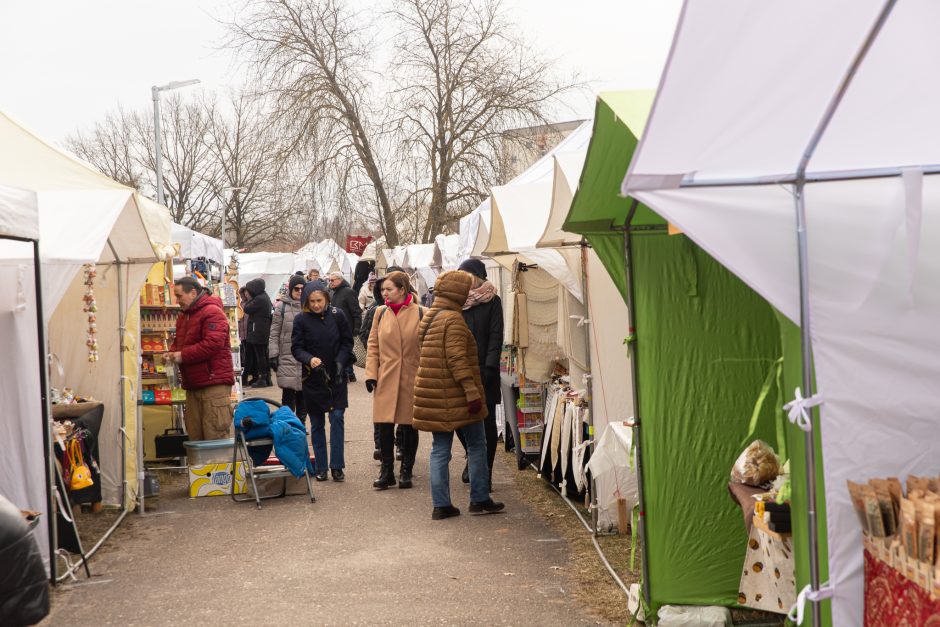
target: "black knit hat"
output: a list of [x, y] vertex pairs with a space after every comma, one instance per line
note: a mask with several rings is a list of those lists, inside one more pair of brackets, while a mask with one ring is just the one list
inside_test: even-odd
[[467, 259], [460, 264], [458, 269], [469, 273], [479, 278], [484, 281], [487, 280], [487, 272], [484, 263], [478, 259]]
[[293, 291], [294, 287], [298, 285], [303, 286], [307, 282], [303, 276], [294, 275], [290, 277], [288, 284], [288, 292], [289, 294]]

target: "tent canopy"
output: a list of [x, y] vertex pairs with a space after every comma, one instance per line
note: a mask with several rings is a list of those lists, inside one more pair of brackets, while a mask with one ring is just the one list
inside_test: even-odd
[[36, 193], [33, 192], [0, 185], [0, 237], [8, 237], [34, 239], [39, 238], [39, 225]]
[[178, 244], [180, 248], [178, 258], [185, 259], [196, 259], [202, 257], [220, 264], [223, 260], [223, 247], [221, 239], [208, 236], [181, 225], [173, 223], [171, 227], [173, 244]]
[[[872, 0], [754, 5], [743, 0], [688, 1], [646, 133], [622, 188], [667, 217], [791, 319], [798, 322], [800, 308], [794, 175], [818, 128], [822, 133], [807, 163], [805, 195], [810, 325], [816, 381], [822, 399], [818, 425], [824, 462], [829, 581], [833, 588], [832, 623], [862, 624], [863, 582], [860, 533], [845, 487], [846, 480], [934, 473], [940, 452], [940, 397], [935, 392], [940, 373], [940, 293], [934, 287], [940, 279], [940, 250], [920, 244], [940, 238], [940, 183], [934, 175], [940, 162], [940, 128], [935, 118], [940, 101], [940, 87], [927, 79], [940, 53], [940, 43], [927, 26], [940, 20], [940, 5], [922, 0], [889, 5]], [[837, 107], [828, 109], [869, 35], [875, 36]], [[872, 31], [886, 5], [890, 11], [879, 33]], [[687, 104], [695, 100], [694, 116]], [[826, 127], [827, 110], [834, 113]]]
[[[627, 279], [623, 264], [624, 256], [623, 234], [615, 231], [625, 225], [632, 201], [619, 195], [623, 174], [623, 164], [628, 162], [642, 133], [654, 95], [651, 90], [601, 93], [597, 99], [593, 131], [583, 167], [579, 184], [566, 219], [562, 225], [564, 231], [584, 235], [599, 256], [622, 296], [626, 301]], [[641, 205], [632, 221], [633, 225], [660, 224], [661, 219]]]
[[432, 265], [437, 268], [443, 270], [452, 270], [457, 268], [460, 262], [459, 259], [460, 235], [456, 234], [449, 235], [439, 234], [435, 237], [433, 258]]

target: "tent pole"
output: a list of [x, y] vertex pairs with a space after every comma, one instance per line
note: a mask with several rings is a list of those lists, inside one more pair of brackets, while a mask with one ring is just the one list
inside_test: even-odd
[[43, 306], [42, 301], [41, 261], [38, 238], [33, 243], [35, 296], [37, 317], [37, 329], [39, 364], [43, 445], [45, 462], [44, 466], [47, 498], [47, 526], [48, 530], [50, 581], [52, 587], [56, 585], [57, 575], [56, 568], [57, 530], [54, 499], [55, 485], [54, 458], [52, 454], [52, 442], [48, 388], [48, 363]]
[[[801, 324], [802, 382], [804, 393], [808, 397], [813, 394], [813, 385], [811, 325], [807, 224], [805, 201], [806, 170], [813, 155], [834, 116], [836, 111], [863, 61], [896, 4], [896, 0], [886, 0], [879, 15], [845, 73], [836, 92], [831, 99], [804, 151], [796, 170], [794, 191], [797, 227]], [[812, 428], [804, 433], [806, 452], [807, 488], [807, 512], [809, 532], [810, 581], [813, 625], [818, 627], [821, 623], [821, 606], [816, 594], [820, 589], [820, 577], [817, 514], [815, 435]]]
[[650, 607], [651, 601], [647, 546], [646, 539], [646, 525], [641, 433], [641, 421], [639, 413], [638, 358], [636, 331], [635, 300], [632, 255], [632, 243], [630, 237], [630, 226], [638, 206], [638, 201], [633, 198], [623, 230], [624, 264], [628, 313], [628, 349], [631, 363], [632, 397], [634, 412], [632, 435], [632, 441], [636, 457], [635, 464], [637, 480], [638, 514], [638, 534], [641, 550], [642, 588], [646, 608]]
[[[582, 238], [580, 246], [582, 293], [586, 321], [583, 325], [585, 338], [585, 352], [587, 363], [587, 396], [589, 412], [588, 429], [589, 427], [590, 452], [592, 459], [595, 453], [597, 433], [595, 431], [595, 419], [594, 412], [595, 408], [593, 396], [593, 380], [591, 342], [591, 327], [593, 323], [590, 305], [588, 275], [588, 243], [586, 239]], [[591, 509], [592, 533], [595, 537], [598, 533], [597, 490], [596, 481], [592, 473], [590, 485], [591, 493]]]
[[126, 412], [126, 373], [124, 361], [126, 325], [126, 310], [121, 272], [122, 266], [127, 269], [129, 281], [129, 266], [122, 262], [109, 237], [107, 244], [114, 256], [117, 269], [118, 325], [118, 333], [119, 359], [120, 363], [119, 372], [121, 415], [121, 469], [122, 483], [121, 506], [122, 510], [126, 509], [127, 492], [128, 486], [126, 466], [127, 461]]

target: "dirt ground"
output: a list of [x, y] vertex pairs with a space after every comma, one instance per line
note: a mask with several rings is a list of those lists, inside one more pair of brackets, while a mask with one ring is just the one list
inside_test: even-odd
[[[587, 560], [567, 536], [520, 488], [525, 478], [540, 486], [533, 476], [515, 470], [512, 456], [500, 455], [494, 472], [494, 497], [507, 503], [505, 514], [468, 516], [469, 489], [459, 479], [464, 457], [457, 443], [451, 468], [451, 495], [462, 515], [443, 521], [432, 521], [427, 469], [431, 438], [422, 433], [413, 490], [373, 491], [371, 484], [379, 469], [372, 456], [371, 400], [360, 383], [352, 384], [346, 422], [346, 483], [315, 483], [316, 504], [299, 495], [267, 501], [259, 512], [251, 503], [233, 503], [229, 497], [188, 498], [184, 476], [161, 472], [161, 497], [148, 502], [147, 515], [129, 515], [90, 563], [93, 576], [57, 587], [52, 612], [43, 625], [107, 625], [246, 624], [272, 623], [332, 625], [403, 624], [586, 625], [624, 624], [620, 615], [593, 602], [592, 596], [582, 591]], [[610, 580], [603, 569], [599, 582]], [[275, 387], [267, 393], [280, 397]]]

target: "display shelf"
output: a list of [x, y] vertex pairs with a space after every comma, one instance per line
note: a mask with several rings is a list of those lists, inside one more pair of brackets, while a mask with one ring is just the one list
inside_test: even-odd
[[156, 309], [160, 310], [165, 309], [172, 309], [179, 310], [181, 306], [177, 305], [170, 305], [148, 304], [141, 304], [140, 307], [142, 309]]

